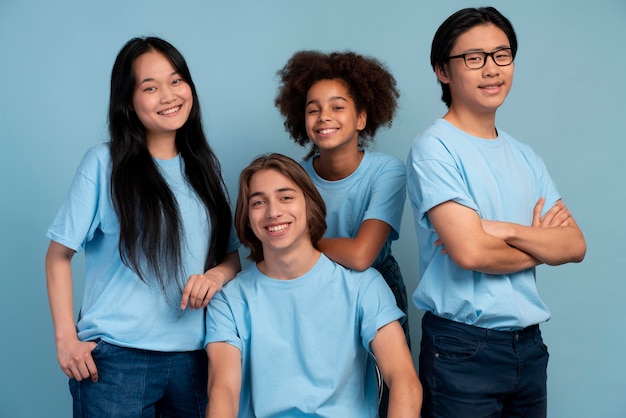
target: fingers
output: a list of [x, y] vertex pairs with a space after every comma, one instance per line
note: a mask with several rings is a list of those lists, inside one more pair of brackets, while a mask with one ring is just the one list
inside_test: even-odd
[[558, 200], [555, 204], [550, 210], [548, 210], [541, 220], [541, 227], [551, 227], [566, 226], [570, 223], [567, 221], [571, 218], [571, 214], [567, 208], [561, 200]]
[[205, 274], [191, 275], [183, 291], [181, 302], [181, 309], [185, 309], [188, 307], [192, 309], [200, 309], [206, 307], [213, 295], [221, 289], [221, 285], [210, 277]]
[[63, 372], [69, 377], [79, 381], [90, 378], [95, 383], [98, 379], [98, 373], [96, 365], [90, 352], [98, 345], [94, 342], [78, 342], [73, 345], [74, 349], [73, 353], [67, 353], [63, 356], [68, 360], [64, 361], [60, 361]]
[[541, 213], [542, 213], [545, 202], [545, 198], [541, 197], [536, 204], [533, 210], [533, 217], [532, 226], [540, 226], [541, 224]]

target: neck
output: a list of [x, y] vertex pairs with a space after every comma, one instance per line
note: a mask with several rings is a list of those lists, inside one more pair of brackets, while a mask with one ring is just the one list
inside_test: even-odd
[[152, 135], [148, 136], [147, 140], [147, 144], [148, 150], [153, 157], [159, 159], [167, 160], [175, 157], [178, 153], [175, 141], [175, 133], [160, 136], [156, 135]]
[[308, 248], [298, 249], [298, 251], [287, 251], [283, 252], [277, 251], [267, 251], [264, 247], [264, 260], [257, 264], [258, 269], [264, 274], [269, 277], [280, 280], [291, 280], [302, 276], [312, 269], [319, 259], [321, 253], [311, 245]]
[[495, 112], [474, 113], [470, 114], [458, 111], [451, 107], [447, 114], [443, 118], [461, 130], [473, 136], [485, 139], [496, 139], [498, 136], [495, 124]]
[[340, 152], [337, 150], [324, 151], [320, 149], [320, 156], [315, 158], [313, 162], [313, 165], [317, 174], [324, 179], [330, 181], [340, 180], [347, 177], [356, 171], [362, 160], [364, 153], [355, 148], [346, 152]]

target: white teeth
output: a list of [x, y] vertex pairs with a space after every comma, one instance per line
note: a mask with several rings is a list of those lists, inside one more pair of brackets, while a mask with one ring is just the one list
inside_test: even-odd
[[269, 226], [267, 227], [268, 231], [275, 233], [284, 231], [287, 227], [289, 225], [285, 224], [281, 224], [283, 225]]
[[177, 106], [177, 107], [169, 109], [159, 112], [159, 113], [163, 115], [168, 115], [177, 112], [181, 107], [182, 106]]
[[319, 133], [323, 135], [328, 134], [329, 134], [336, 131], [338, 129], [331, 128], [327, 128], [329, 129], [325, 129], [319, 130]]

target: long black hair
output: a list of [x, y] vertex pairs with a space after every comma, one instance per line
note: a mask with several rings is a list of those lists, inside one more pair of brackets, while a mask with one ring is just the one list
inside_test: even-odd
[[176, 282], [181, 289], [183, 235], [179, 208], [174, 196], [160, 172], [148, 150], [145, 128], [133, 110], [132, 99], [136, 83], [133, 64], [137, 57], [147, 52], [156, 51], [163, 54], [190, 87], [193, 99], [192, 107], [187, 121], [176, 133], [175, 145], [184, 163], [186, 179], [204, 204], [210, 223], [211, 230], [208, 253], [205, 260], [205, 271], [224, 260], [226, 253], [232, 219], [228, 197], [219, 162], [208, 144], [203, 130], [198, 96], [187, 65], [181, 53], [167, 41], [154, 37], [130, 39], [120, 51], [113, 66], [108, 117], [110, 136], [110, 149], [112, 165], [111, 182], [111, 198], [120, 223], [119, 251], [123, 262], [145, 282], [149, 276], [156, 278], [161, 289], [166, 293], [170, 283]]

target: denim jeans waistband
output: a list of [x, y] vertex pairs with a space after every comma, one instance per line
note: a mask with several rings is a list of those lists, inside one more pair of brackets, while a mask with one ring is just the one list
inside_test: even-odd
[[430, 312], [426, 312], [422, 322], [422, 328], [431, 331], [443, 331], [466, 338], [471, 338], [479, 340], [487, 340], [498, 343], [509, 343], [513, 340], [517, 341], [527, 338], [531, 338], [540, 333], [539, 325], [532, 325], [520, 330], [508, 331], [496, 330], [484, 328], [458, 322], [440, 317]]

